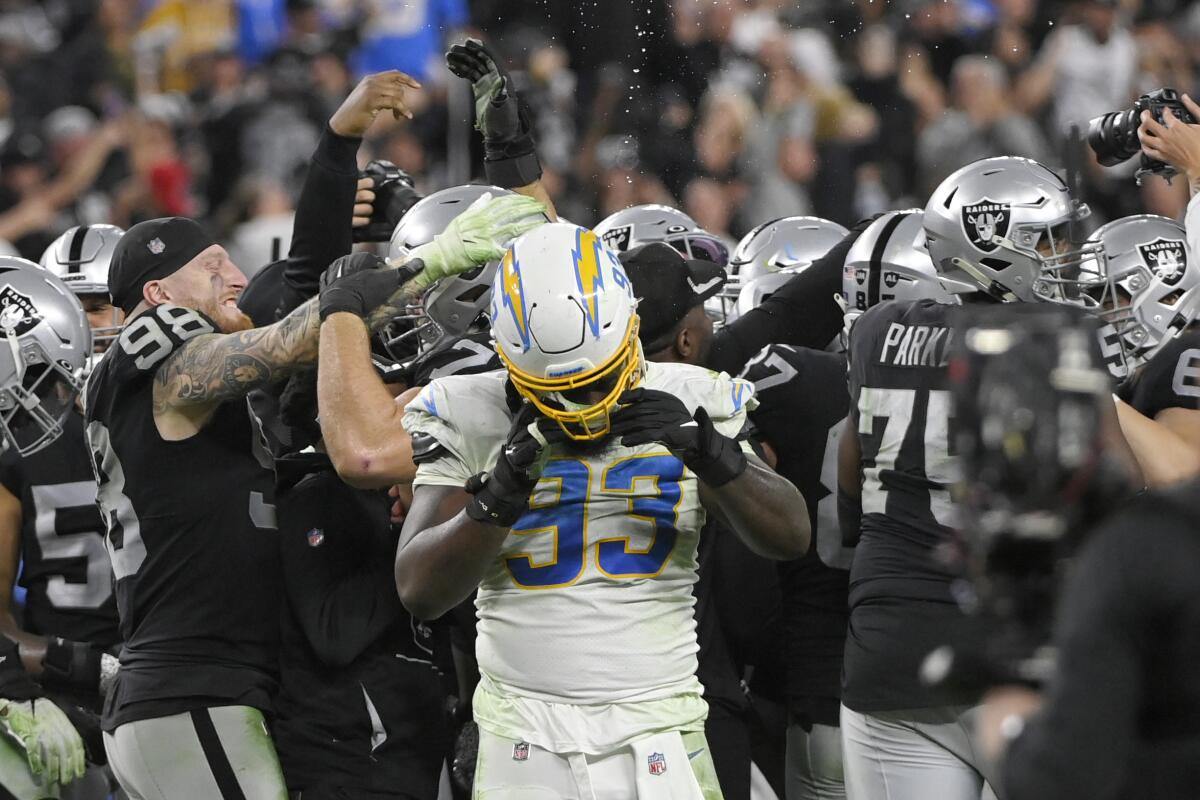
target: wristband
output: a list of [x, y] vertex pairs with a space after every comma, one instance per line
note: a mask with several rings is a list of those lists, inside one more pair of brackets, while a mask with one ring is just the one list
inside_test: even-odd
[[489, 183], [502, 188], [514, 189], [526, 186], [538, 180], [542, 174], [542, 168], [536, 153], [529, 153], [524, 155], [508, 158], [502, 158], [495, 160], [485, 160], [484, 164], [485, 174]]

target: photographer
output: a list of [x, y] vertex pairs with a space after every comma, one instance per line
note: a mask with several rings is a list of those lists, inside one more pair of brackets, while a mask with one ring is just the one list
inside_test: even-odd
[[[1000, 308], [968, 320], [950, 367], [955, 377], [957, 443], [965, 466], [960, 492], [966, 523], [963, 528], [980, 608], [990, 634], [986, 647], [957, 676], [990, 683], [1046, 683], [1045, 705], [1035, 691], [1010, 685], [990, 692], [978, 716], [977, 735], [986, 755], [994, 759], [1007, 743], [1009, 752], [1000, 770], [1002, 794], [1010, 800], [1192, 797], [1200, 771], [1200, 679], [1193, 666], [1200, 651], [1200, 591], [1192, 578], [1200, 564], [1200, 483], [1128, 502], [1132, 462], [1118, 435], [1109, 398], [1109, 378], [1098, 351], [1095, 322], [1058, 306]], [[1044, 646], [1064, 562], [1078, 550], [1053, 626], [1054, 660]]]
[[[1163, 111], [1163, 124], [1158, 123], [1148, 111], [1142, 111], [1138, 135], [1144, 155], [1166, 163], [1186, 176], [1192, 196], [1188, 206], [1185, 224], [1189, 236], [1188, 241], [1192, 254], [1200, 252], [1200, 203], [1196, 199], [1200, 194], [1200, 124], [1183, 124], [1169, 108]], [[1184, 106], [1194, 119], [1200, 120], [1200, 106], [1189, 96], [1184, 94], [1182, 98]]]

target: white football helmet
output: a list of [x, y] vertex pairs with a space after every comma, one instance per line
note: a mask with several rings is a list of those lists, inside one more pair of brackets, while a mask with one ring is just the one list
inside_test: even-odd
[[[39, 263], [62, 281], [76, 295], [96, 295], [109, 296], [108, 275], [111, 262], [117, 244], [126, 231], [114, 225], [85, 225], [70, 228], [53, 242], [43, 253]], [[102, 351], [121, 334], [122, 324], [120, 310], [114, 307], [111, 325], [92, 327], [93, 343]]]
[[1071, 225], [1090, 214], [1086, 205], [1074, 201], [1066, 184], [1052, 170], [1033, 160], [1007, 156], [979, 160], [960, 169], [944, 180], [931, 196], [925, 208], [924, 220], [929, 252], [938, 271], [957, 283], [970, 282], [1000, 301], [1045, 301], [1084, 305], [1077, 279], [1082, 261], [1095, 253], [1092, 246], [1076, 247], [1071, 241]]
[[930, 299], [949, 304], [961, 304], [960, 294], [974, 291], [974, 287], [965, 283], [956, 283], [936, 271], [926, 246], [923, 213], [919, 208], [884, 213], [861, 234], [848, 251], [843, 270], [843, 299], [845, 311], [844, 335], [848, 333], [859, 316], [874, 305], [888, 300], [907, 301]]
[[1114, 220], [1095, 231], [1088, 240], [1100, 253], [1084, 262], [1080, 278], [1089, 288], [1087, 293], [1104, 324], [1101, 330], [1102, 346], [1110, 371], [1120, 379], [1149, 359], [1165, 344], [1191, 324], [1200, 310], [1200, 265], [1195, 264], [1187, 245], [1186, 230], [1178, 222], [1165, 217], [1142, 214]]
[[30, 261], [14, 257], [0, 257], [0, 430], [6, 447], [13, 447], [24, 457], [52, 443], [63, 432], [63, 423], [82, 387], [84, 369], [92, 350], [91, 334], [83, 308], [77, 297], [54, 275]]
[[[408, 307], [405, 313], [388, 324], [379, 335], [389, 356], [400, 363], [412, 363], [416, 359], [428, 358], [452, 346], [479, 324], [479, 330], [484, 329], [491, 288], [499, 262], [488, 262], [468, 272], [442, 279], [429, 288], [418, 303]], [[462, 185], [441, 190], [422, 199], [406, 212], [394, 230], [389, 244], [388, 259], [403, 260], [414, 249], [429, 242], [480, 197], [489, 193], [494, 197], [513, 193], [506, 189], [484, 185]]]
[[616, 253], [604, 246], [595, 232], [566, 223], [545, 224], [517, 239], [506, 253], [496, 274], [490, 315], [494, 345], [516, 390], [542, 414], [556, 421], [571, 439], [587, 441], [603, 438], [611, 429], [611, 415], [621, 394], [641, 382], [643, 357], [638, 338], [639, 322], [633, 290]]
[[645, 204], [624, 209], [610, 215], [594, 227], [594, 231], [608, 248], [617, 252], [624, 252], [644, 244], [661, 241], [668, 243], [687, 258], [705, 260], [726, 266], [729, 260], [729, 249], [721, 238], [704, 230], [686, 213], [665, 205]]
[[826, 219], [810, 216], [794, 216], [777, 219], [758, 226], [740, 241], [729, 262], [729, 277], [720, 295], [724, 304], [726, 321], [731, 322], [760, 304], [794, 275], [802, 272], [840, 243], [849, 232], [845, 227]]

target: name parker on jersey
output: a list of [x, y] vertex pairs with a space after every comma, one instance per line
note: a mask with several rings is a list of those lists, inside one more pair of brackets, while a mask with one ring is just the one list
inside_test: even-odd
[[879, 363], [895, 366], [916, 367], [947, 367], [953, 332], [946, 327], [923, 325], [905, 325], [893, 321], [886, 332], [880, 354]]

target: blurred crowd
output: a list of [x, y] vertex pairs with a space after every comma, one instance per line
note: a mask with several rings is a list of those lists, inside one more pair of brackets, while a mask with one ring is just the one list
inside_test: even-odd
[[[180, 214], [204, 220], [249, 274], [287, 248], [296, 196], [321, 127], [363, 73], [397, 67], [422, 81], [414, 118], [376, 127], [360, 157], [388, 159], [407, 171], [425, 193], [479, 176], [480, 146], [462, 122], [472, 114], [468, 87], [450, 83], [441, 60], [444, 46], [468, 33], [481, 34], [503, 55], [534, 115], [546, 185], [564, 217], [586, 226], [631, 203], [662, 202], [684, 209], [704, 228], [735, 240], [764, 219], [809, 212], [846, 224], [886, 209], [920, 205], [944, 176], [968, 161], [1000, 154], [1026, 155], [1058, 167], [1074, 161], [1070, 130], [1161, 85], [1196, 93], [1200, 51], [1200, 4], [1173, 0], [367, 0], [0, 0], [0, 247], [37, 260], [46, 245], [71, 225], [107, 222], [126, 227], [142, 219]], [[1181, 217], [1187, 189], [1155, 178], [1132, 190], [1132, 164], [1106, 170], [1080, 155], [1082, 181], [1098, 222], [1140, 210]]]

